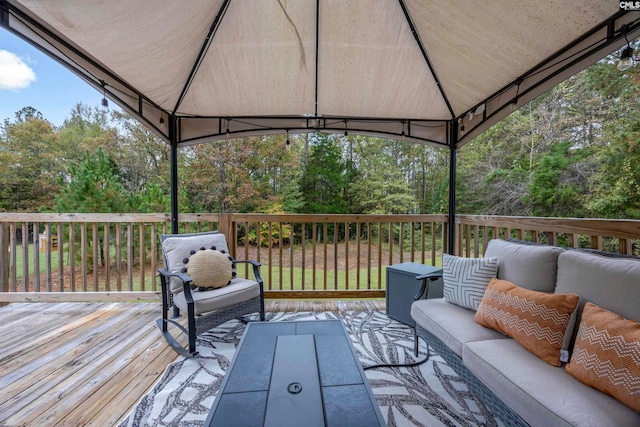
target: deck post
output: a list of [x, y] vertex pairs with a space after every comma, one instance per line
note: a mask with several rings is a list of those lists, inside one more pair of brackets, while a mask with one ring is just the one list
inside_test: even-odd
[[[9, 288], [9, 235], [8, 224], [3, 222], [4, 223], [0, 223], [0, 292], [8, 292]], [[6, 303], [0, 302], [0, 306], [6, 305]]]

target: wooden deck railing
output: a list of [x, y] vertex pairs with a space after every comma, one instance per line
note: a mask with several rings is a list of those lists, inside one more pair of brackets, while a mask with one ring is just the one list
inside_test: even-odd
[[[447, 229], [446, 215], [274, 215], [252, 214], [179, 214], [180, 232], [219, 230], [225, 234], [232, 254], [239, 259], [253, 259], [261, 262], [267, 296], [273, 298], [285, 297], [294, 298], [315, 297], [360, 298], [385, 296], [385, 266], [401, 262], [413, 261], [435, 265], [441, 257]], [[160, 285], [155, 270], [163, 265], [159, 237], [170, 229], [170, 216], [162, 214], [34, 214], [0, 213], [0, 301], [60, 301], [100, 299], [157, 299]], [[239, 274], [251, 277], [246, 264]]]
[[[385, 296], [387, 265], [409, 261], [438, 266], [443, 251], [447, 251], [448, 222], [446, 215], [278, 215], [256, 214], [180, 214], [180, 232], [219, 230], [226, 235], [233, 255], [239, 259], [254, 259], [261, 262], [267, 298], [364, 298]], [[162, 264], [159, 236], [170, 229], [170, 216], [162, 214], [40, 214], [0, 213], [0, 301], [79, 301], [96, 299], [119, 300], [159, 299], [159, 281], [155, 272]], [[639, 255], [640, 239], [640, 221], [460, 215], [456, 218], [456, 253], [463, 256], [480, 257], [491, 238], [511, 238], [576, 247], [586, 247]], [[250, 277], [249, 269], [244, 265], [239, 274]]]
[[469, 257], [477, 257], [483, 254], [489, 240], [493, 238], [510, 239], [516, 239], [575, 248], [586, 248], [631, 255], [640, 256], [640, 220], [600, 219], [553, 218], [468, 215], [457, 215], [456, 220], [457, 254]]

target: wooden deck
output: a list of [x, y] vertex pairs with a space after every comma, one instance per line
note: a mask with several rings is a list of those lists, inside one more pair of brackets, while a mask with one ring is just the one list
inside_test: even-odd
[[[161, 376], [166, 366], [177, 358], [176, 354], [164, 341], [155, 323], [160, 311], [160, 303], [13, 303], [0, 308], [0, 426], [85, 426], [110, 426], [118, 423]], [[267, 311], [343, 311], [384, 310], [384, 300], [365, 301], [267, 301]]]

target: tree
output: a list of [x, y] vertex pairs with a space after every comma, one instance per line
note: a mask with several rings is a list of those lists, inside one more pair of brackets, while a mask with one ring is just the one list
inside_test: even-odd
[[536, 216], [550, 217], [565, 216], [580, 217], [584, 216], [584, 211], [581, 207], [582, 198], [587, 188], [587, 181], [580, 167], [584, 158], [588, 155], [588, 149], [572, 148], [572, 143], [558, 143], [547, 153], [543, 155], [536, 168], [532, 170], [530, 183], [528, 189], [527, 201], [532, 205], [532, 213]]
[[98, 149], [95, 154], [87, 152], [79, 166], [72, 166], [69, 171], [70, 179], [69, 183], [60, 182], [62, 189], [60, 193], [56, 198], [54, 209], [58, 212], [97, 213], [129, 212], [130, 209], [126, 194], [121, 185], [116, 163], [102, 149]]
[[349, 179], [353, 192], [351, 206], [358, 207], [359, 211], [350, 211], [354, 213], [387, 214], [413, 213], [418, 209], [414, 191], [411, 187], [406, 173], [398, 164], [404, 163], [406, 145], [391, 141], [374, 138], [350, 137], [355, 139], [353, 168], [358, 170], [358, 179]]
[[222, 212], [263, 212], [286, 209], [296, 209], [301, 205], [299, 188], [297, 184], [300, 171], [301, 148], [292, 144], [287, 148], [285, 135], [235, 139], [202, 144], [185, 149], [181, 154], [184, 164], [180, 176], [180, 187], [185, 189], [189, 202], [195, 211]]
[[347, 183], [347, 166], [342, 156], [342, 149], [337, 138], [333, 136], [322, 134], [314, 134], [311, 141], [309, 160], [301, 180], [301, 187], [305, 202], [304, 213], [347, 213], [349, 208], [345, 198]]
[[63, 173], [65, 165], [63, 159], [64, 151], [59, 143], [59, 139], [52, 125], [47, 121], [43, 119], [41, 113], [29, 106], [17, 112], [15, 122], [5, 121], [2, 133], [3, 137], [0, 141], [0, 167], [2, 171], [2, 185], [0, 185], [0, 209], [7, 211], [24, 212], [33, 212], [43, 209], [51, 208], [58, 189], [58, 176]]

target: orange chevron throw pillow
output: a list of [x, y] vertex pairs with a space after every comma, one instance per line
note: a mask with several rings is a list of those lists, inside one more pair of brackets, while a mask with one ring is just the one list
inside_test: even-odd
[[577, 306], [580, 297], [575, 294], [552, 294], [525, 289], [505, 280], [493, 278], [490, 282], [475, 315], [475, 321], [481, 325], [498, 331], [513, 338], [522, 346], [551, 365], [561, 366], [560, 355], [565, 335], [573, 313]]
[[566, 367], [566, 371], [580, 381], [603, 392], [612, 396], [633, 409], [640, 412], [640, 323], [628, 320], [612, 312], [588, 302], [584, 309], [577, 335], [571, 360]]

